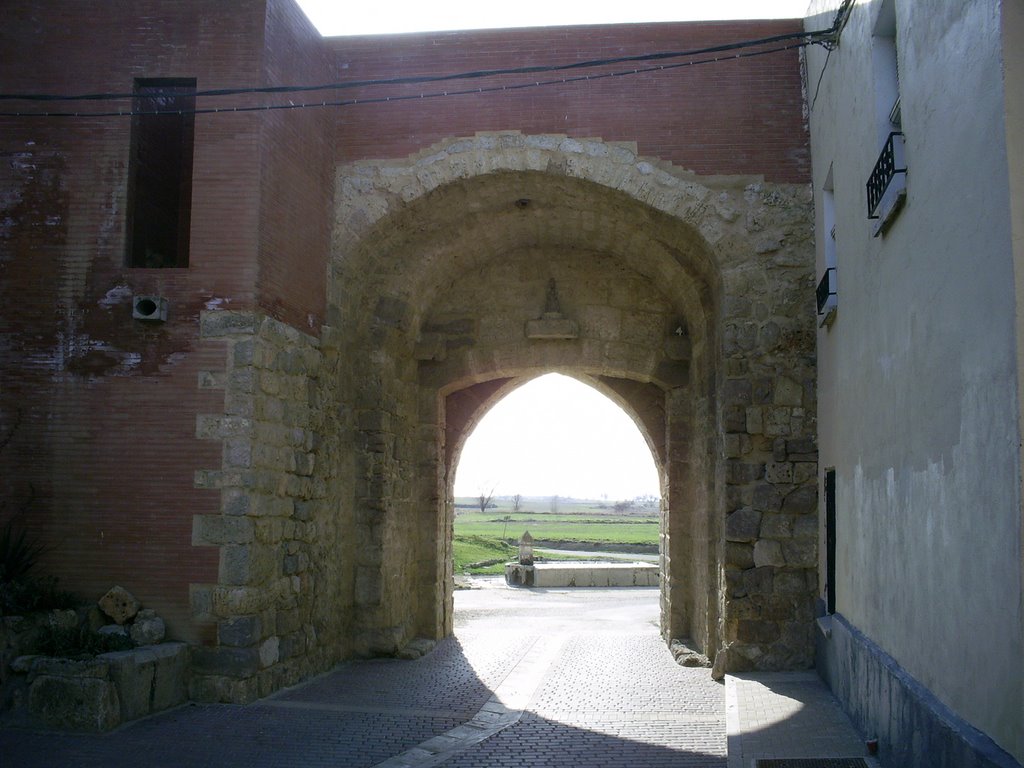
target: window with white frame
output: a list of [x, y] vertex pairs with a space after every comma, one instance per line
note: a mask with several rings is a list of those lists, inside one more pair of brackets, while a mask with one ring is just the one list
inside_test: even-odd
[[895, 0], [882, 0], [872, 39], [872, 56], [875, 102], [875, 123], [880, 153], [866, 185], [868, 217], [876, 221], [873, 233], [876, 237], [886, 231], [903, 205], [906, 193], [906, 165], [904, 154], [902, 108], [900, 91]]

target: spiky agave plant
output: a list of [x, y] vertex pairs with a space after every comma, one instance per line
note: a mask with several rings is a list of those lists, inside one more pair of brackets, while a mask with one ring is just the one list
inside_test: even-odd
[[27, 531], [16, 527], [13, 519], [9, 519], [0, 531], [0, 583], [10, 582], [24, 578], [31, 571], [47, 547], [33, 537], [29, 536]]

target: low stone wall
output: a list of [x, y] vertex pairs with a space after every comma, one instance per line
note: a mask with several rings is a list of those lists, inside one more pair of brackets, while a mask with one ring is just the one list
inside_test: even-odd
[[179, 705], [187, 700], [187, 679], [189, 663], [189, 647], [186, 643], [174, 642], [103, 654], [82, 660], [37, 656], [19, 657], [11, 666], [16, 675], [24, 675], [28, 688], [28, 711], [31, 717], [50, 727], [94, 732], [110, 730], [125, 722]]
[[638, 563], [603, 563], [582, 562], [578, 563], [557, 563], [529, 565], [510, 563], [505, 566], [506, 583], [516, 586], [549, 587], [654, 587], [659, 585], [659, 569], [657, 565]]

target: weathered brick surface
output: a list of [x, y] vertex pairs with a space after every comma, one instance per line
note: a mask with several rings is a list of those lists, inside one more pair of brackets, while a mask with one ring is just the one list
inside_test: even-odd
[[[400, 102], [346, 107], [336, 129], [341, 160], [405, 156], [450, 136], [469, 136], [475, 132], [517, 130], [527, 134], [564, 133], [577, 138], [598, 137], [606, 141], [635, 142], [641, 155], [658, 157], [701, 174], [758, 174], [777, 182], [807, 182], [810, 168], [803, 112], [798, 55], [796, 50], [745, 59], [562, 85], [418, 101], [415, 110]], [[363, 80], [410, 74], [425, 76], [513, 67], [554, 65], [666, 51], [683, 51], [801, 31], [801, 21], [777, 21], [655, 24], [413, 34], [390, 38], [374, 37], [329, 40], [331, 54], [343, 65], [346, 79]], [[585, 70], [364, 89], [340, 91], [338, 97], [362, 99], [490, 87], [646, 68], [650, 63], [619, 63]], [[673, 60], [668, 63], [711, 58], [707, 55]]]
[[[201, 371], [222, 368], [220, 350], [197, 341], [198, 314], [207, 302], [251, 302], [252, 288], [245, 279], [255, 248], [257, 177], [251, 162], [257, 148], [254, 117], [237, 115], [218, 121], [197, 120], [193, 198], [191, 265], [188, 270], [124, 269], [124, 218], [130, 121], [126, 119], [50, 120], [0, 119], [0, 186], [4, 187], [0, 303], [4, 307], [0, 359], [5, 383], [0, 398], [0, 433], [12, 436], [4, 455], [0, 495], [18, 505], [31, 497], [29, 525], [57, 545], [42, 564], [68, 587], [96, 599], [114, 583], [124, 584], [168, 620], [173, 635], [194, 641], [202, 635], [188, 617], [188, 583], [208, 580], [215, 574], [216, 552], [190, 547], [191, 515], [216, 510], [216, 499], [191, 486], [194, 468], [213, 464], [214, 454], [194, 437], [195, 413], [211, 410], [222, 394], [195, 386]], [[48, 4], [42, 16], [36, 3], [7, 3], [4, 9], [2, 78], [5, 90], [52, 92], [131, 91], [133, 77], [197, 75], [203, 84], [232, 85], [251, 82], [258, 72], [260, 18], [207, 3], [176, 7], [152, 3], [118, 5], [115, 13], [67, 2]], [[169, 299], [167, 323], [150, 326], [130, 319], [132, 294], [156, 294]], [[235, 42], [225, 49], [222, 34]]]
[[[260, 211], [258, 227], [260, 241], [259, 272], [255, 285], [259, 305], [266, 313], [308, 333], [318, 333], [323, 318], [325, 295], [323, 288], [324, 265], [330, 234], [331, 189], [335, 154], [332, 129], [341, 116], [327, 109], [269, 112], [260, 117]], [[275, 86], [329, 82], [337, 76], [337, 66], [321, 43], [321, 38], [291, 0], [269, 0], [266, 4], [260, 85]]]

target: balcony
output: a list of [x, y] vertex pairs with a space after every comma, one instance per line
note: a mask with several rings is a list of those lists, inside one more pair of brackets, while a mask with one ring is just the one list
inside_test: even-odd
[[830, 325], [834, 319], [837, 307], [836, 274], [836, 267], [829, 267], [825, 271], [816, 289], [817, 306], [818, 314], [820, 318], [819, 327]]
[[877, 221], [873, 233], [876, 236], [885, 232], [902, 206], [906, 195], [906, 177], [907, 171], [904, 155], [903, 133], [899, 132], [892, 132], [888, 136], [884, 146], [866, 185], [868, 212], [868, 218]]

